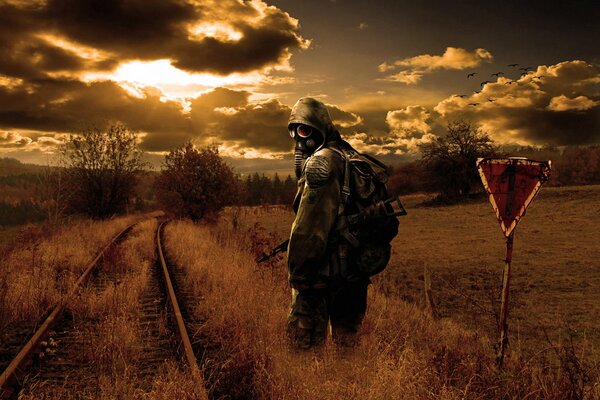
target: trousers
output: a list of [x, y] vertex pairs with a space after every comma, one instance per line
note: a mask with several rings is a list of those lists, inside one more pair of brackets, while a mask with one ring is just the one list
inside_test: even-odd
[[367, 292], [369, 281], [362, 281], [340, 283], [324, 289], [292, 289], [291, 309], [288, 317], [287, 334], [294, 347], [301, 349], [308, 349], [322, 346], [328, 334], [328, 329], [331, 325], [332, 340], [335, 344], [346, 347], [356, 345], [360, 327], [366, 311], [367, 303]]

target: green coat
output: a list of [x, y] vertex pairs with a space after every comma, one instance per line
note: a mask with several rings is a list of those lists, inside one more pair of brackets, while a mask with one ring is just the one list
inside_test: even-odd
[[[288, 268], [290, 285], [297, 289], [326, 287], [334, 274], [338, 264], [337, 251], [337, 237], [335, 226], [341, 200], [341, 186], [343, 182], [344, 161], [339, 154], [327, 147], [323, 147], [308, 158], [298, 183], [298, 189], [294, 202], [294, 209], [296, 216], [292, 226], [288, 251]], [[335, 146], [335, 142], [330, 142], [327, 146]]]
[[298, 100], [292, 109], [288, 124], [288, 130], [296, 124], [304, 124], [315, 128], [315, 134], [322, 135], [320, 143], [324, 143], [306, 161], [298, 182], [298, 189], [294, 202], [295, 220], [292, 226], [288, 251], [288, 268], [290, 285], [295, 289], [318, 288], [326, 288], [339, 267], [337, 252], [338, 243], [335, 225], [341, 201], [341, 186], [343, 185], [344, 163], [342, 156], [330, 148], [339, 148], [341, 138], [332, 121], [326, 106], [316, 99], [306, 97]]

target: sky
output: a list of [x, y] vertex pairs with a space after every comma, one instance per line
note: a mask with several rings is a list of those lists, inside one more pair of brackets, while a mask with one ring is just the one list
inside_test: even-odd
[[600, 3], [590, 0], [558, 1], [545, 0], [486, 2], [475, 0], [452, 1], [252, 0], [0, 0], [0, 156], [41, 164], [52, 162], [62, 141], [92, 126], [118, 120], [138, 133], [140, 146], [156, 166], [168, 151], [190, 141], [199, 146], [216, 146], [238, 172], [292, 171], [291, 143], [286, 126], [292, 104], [300, 97], [313, 96], [325, 102], [342, 136], [358, 149], [392, 163], [418, 157], [418, 146], [444, 134], [445, 125], [454, 120], [468, 120], [489, 134], [499, 145], [600, 145]]

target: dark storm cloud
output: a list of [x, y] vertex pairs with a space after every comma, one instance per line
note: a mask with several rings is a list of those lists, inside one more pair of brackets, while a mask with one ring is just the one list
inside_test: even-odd
[[191, 106], [191, 118], [195, 128], [208, 138], [236, 142], [242, 147], [246, 146], [269, 151], [282, 152], [289, 150], [290, 146], [290, 139], [286, 129], [290, 108], [276, 100], [271, 100], [259, 102], [249, 102], [250, 92], [218, 88], [193, 100]]
[[[305, 45], [305, 41], [297, 33], [297, 22], [283, 11], [260, 2], [241, 3], [235, 0], [196, 3], [182, 0], [50, 0], [40, 5], [27, 5], [8, 3], [0, 4], [0, 73], [17, 77], [42, 76], [46, 73], [59, 71], [76, 72], [114, 68], [118, 61], [169, 59], [178, 68], [193, 72], [211, 72], [221, 74], [252, 71], [287, 61], [291, 50]], [[102, 53], [91, 60], [77, 53], [76, 47], [82, 45]], [[205, 32], [216, 27], [240, 37], [230, 38]], [[66, 49], [58, 40], [66, 40], [73, 48]], [[198, 34], [192, 31], [199, 25], [205, 24]]]
[[114, 57], [107, 55], [102, 59], [94, 60], [87, 59], [72, 49], [68, 49], [54, 43], [49, 39], [50, 20], [42, 14], [44, 9], [36, 5], [16, 6], [10, 3], [0, 4], [0, 74], [12, 77], [28, 79], [37, 79], [46, 77], [48, 73], [63, 71], [80, 71], [94, 69], [106, 69], [114, 67], [117, 63]]
[[30, 131], [16, 141], [18, 133], [4, 134], [2, 148], [21, 147], [33, 150], [39, 144], [34, 136], [43, 136], [43, 132], [51, 132], [44, 145], [52, 146], [52, 136], [57, 132], [71, 133], [79, 131], [90, 124], [118, 120], [143, 134], [142, 145], [148, 151], [165, 151], [192, 139], [232, 142], [257, 149], [286, 150], [285, 125], [289, 108], [275, 100], [257, 103], [249, 101], [250, 92], [229, 90], [220, 88], [191, 100], [191, 113], [186, 113], [179, 101], [166, 100], [158, 89], [135, 87], [128, 91], [113, 81], [83, 82], [78, 80], [82, 73], [109, 70], [128, 60], [144, 60], [169, 59], [175, 67], [194, 72], [211, 72], [221, 74], [259, 70], [268, 66], [285, 65], [294, 49], [308, 44], [297, 33], [299, 24], [286, 13], [262, 2], [170, 0], [109, 0], [103, 1], [50, 0], [43, 2], [24, 2], [6, 1], [0, 4], [0, 129]]
[[145, 90], [143, 98], [135, 97], [113, 82], [99, 82], [87, 84], [71, 80], [45, 80], [44, 82], [36, 81], [33, 92], [27, 87], [20, 87], [16, 89], [10, 89], [0, 86], [0, 126], [22, 129], [61, 132], [77, 132], [92, 123], [101, 123], [108, 120], [118, 120], [124, 122], [132, 129], [147, 132], [154, 132], [163, 134], [162, 147], [171, 144], [179, 145], [181, 141], [172, 139], [182, 136], [191, 137], [191, 126], [188, 119], [182, 113], [182, 106], [176, 102], [164, 102], [160, 101], [161, 93], [155, 90]]
[[558, 112], [539, 109], [518, 110], [517, 112], [510, 112], [510, 118], [506, 118], [504, 122], [503, 127], [508, 130], [520, 130], [527, 126], [526, 138], [534, 143], [558, 145], [583, 145], [596, 144], [600, 143], [600, 107], [597, 106], [587, 111], [570, 110]]
[[[161, 101], [162, 93], [156, 90], [146, 89], [141, 97], [132, 96], [129, 92], [112, 82], [99, 82], [88, 84], [70, 80], [47, 80], [31, 94], [24, 87], [10, 90], [0, 85], [0, 125], [14, 129], [61, 132], [77, 132], [91, 124], [114, 120], [123, 122], [132, 129], [145, 133], [141, 146], [148, 151], [165, 151], [183, 144], [188, 140], [199, 139], [205, 144], [219, 144], [225, 141], [233, 141], [241, 147], [250, 147], [267, 151], [288, 151], [290, 141], [285, 128], [290, 109], [276, 100], [254, 103], [249, 101], [249, 92], [218, 88], [192, 100], [190, 114], [184, 113], [181, 105], [174, 101]], [[4, 148], [29, 145], [28, 137], [17, 134], [5, 135], [3, 142]]]

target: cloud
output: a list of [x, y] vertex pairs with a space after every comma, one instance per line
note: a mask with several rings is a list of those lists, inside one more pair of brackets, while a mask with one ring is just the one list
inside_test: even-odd
[[343, 109], [336, 105], [330, 104], [326, 104], [329, 111], [331, 117], [334, 123], [337, 127], [344, 128], [349, 128], [354, 127], [361, 124], [363, 121], [362, 117], [355, 113], [343, 110]]
[[447, 47], [445, 51], [442, 55], [433, 55], [425, 54], [393, 61], [392, 63], [383, 63], [378, 66], [379, 72], [385, 72], [400, 69], [398, 73], [387, 76], [385, 80], [403, 83], [408, 85], [418, 83], [424, 74], [432, 73], [434, 71], [443, 69], [450, 70], [460, 70], [468, 68], [472, 68], [480, 65], [484, 62], [491, 62], [493, 58], [492, 54], [486, 49], [480, 48], [470, 51], [461, 48]]
[[21, 148], [26, 146], [32, 142], [32, 139], [26, 137], [14, 132], [0, 132], [0, 148]]
[[[231, 0], [149, 0], [144, 2], [128, 0], [46, 0], [42, 1], [6, 1], [0, 3], [0, 124], [3, 149], [18, 148], [31, 152], [54, 148], [66, 133], [76, 133], [93, 124], [99, 125], [109, 121], [120, 121], [139, 133], [142, 147], [151, 152], [164, 152], [189, 140], [207, 144], [219, 143], [246, 155], [271, 155], [288, 150], [289, 142], [285, 129], [289, 108], [278, 101], [243, 90], [228, 90], [218, 86], [245, 87], [258, 81], [264, 84], [289, 83], [289, 77], [277, 76], [269, 80], [265, 71], [290, 71], [289, 61], [293, 50], [309, 47], [310, 42], [299, 35], [299, 22], [285, 12], [260, 0], [245, 1]], [[186, 83], [189, 78], [197, 89], [192, 97], [169, 97], [162, 90], [176, 89], [179, 81]], [[155, 74], [156, 69], [173, 79], [165, 84], [135, 81], [137, 77]], [[352, 125], [358, 116], [338, 110], [340, 124]], [[118, 73], [128, 76], [120, 80]]]
[[429, 124], [430, 118], [430, 113], [425, 106], [409, 106], [401, 109], [389, 111], [385, 118], [388, 129], [385, 135], [374, 135], [364, 132], [360, 132], [347, 135], [346, 140], [359, 151], [380, 155], [415, 155], [418, 151], [418, 145], [431, 141], [434, 136], [431, 132], [431, 128]]
[[492, 136], [498, 143], [509, 144], [536, 145], [542, 144], [563, 145], [580, 145], [600, 143], [600, 95], [597, 84], [600, 77], [600, 69], [594, 65], [583, 61], [575, 60], [548, 66], [540, 65], [533, 72], [513, 80], [502, 76], [496, 81], [484, 85], [480, 93], [476, 93], [466, 98], [448, 97], [437, 104], [433, 110], [436, 114], [436, 124], [442, 126], [449, 121], [457, 119], [466, 119], [478, 124]]
[[400, 60], [394, 62], [394, 66], [408, 67], [421, 69], [429, 71], [440, 69], [453, 69], [460, 70], [468, 68], [472, 68], [478, 66], [483, 62], [491, 62], [493, 58], [490, 52], [482, 48], [478, 48], [471, 52], [461, 48], [447, 47], [446, 51], [441, 56], [425, 54]]
[[424, 73], [423, 71], [415, 70], [410, 70], [406, 71], [399, 71], [398, 73], [390, 75], [382, 79], [388, 81], [401, 83], [409, 85], [416, 84], [421, 81], [422, 77], [423, 77]]
[[286, 13], [259, 0], [244, 2], [233, 0], [196, 2], [191, 0], [149, 0], [144, 2], [127, 0], [49, 0], [36, 3], [3, 3], [0, 8], [0, 74], [16, 77], [44, 77], [48, 74], [113, 69], [117, 64], [132, 60], [151, 61], [159, 59], [169, 59], [175, 67], [192, 72], [208, 72], [225, 75], [235, 72], [248, 72], [271, 67], [287, 67], [292, 50], [307, 47], [310, 43], [298, 34], [298, 21]]
[[265, 152], [289, 152], [292, 146], [286, 127], [290, 112], [290, 108], [277, 100], [273, 99], [265, 101], [246, 103], [230, 107], [219, 106], [211, 110], [206, 108], [200, 112], [206, 117], [198, 120], [194, 111], [197, 105], [192, 103], [192, 122], [202, 126], [202, 131], [204, 135], [203, 143], [211, 140], [235, 143], [244, 152], [255, 150], [261, 150]]
[[561, 96], [553, 97], [550, 101], [550, 103], [547, 108], [548, 110], [557, 111], [580, 110], [582, 111], [590, 109], [596, 106], [600, 103], [599, 101], [595, 101], [587, 97], [582, 95], [574, 98], [569, 98], [564, 95], [559, 95]]
[[417, 136], [421, 137], [423, 134], [428, 133], [431, 129], [427, 121], [429, 118], [429, 112], [425, 107], [419, 106], [409, 106], [405, 108], [388, 112], [386, 118], [386, 122], [392, 131], [395, 132], [404, 137]]

